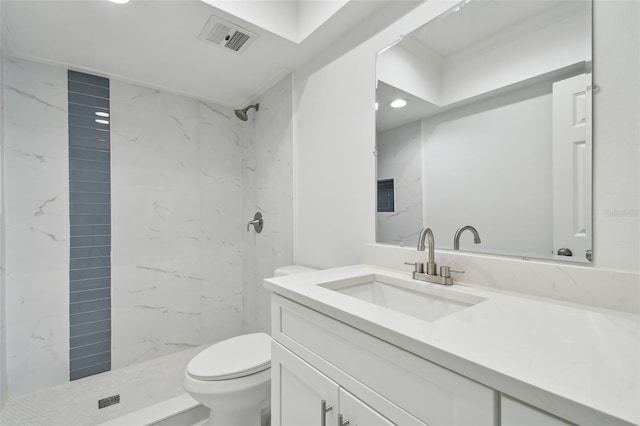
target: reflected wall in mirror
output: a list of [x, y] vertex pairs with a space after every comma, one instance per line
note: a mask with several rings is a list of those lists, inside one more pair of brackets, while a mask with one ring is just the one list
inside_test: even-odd
[[[377, 145], [377, 180], [385, 182], [386, 193], [379, 193], [379, 207], [376, 213], [377, 242], [404, 245], [416, 245], [420, 229], [425, 226], [433, 229], [437, 249], [453, 249], [456, 230], [468, 224], [476, 228], [482, 241], [475, 245], [472, 232], [461, 233], [459, 246], [461, 250], [514, 256], [588, 262], [591, 256], [591, 110], [591, 2], [584, 0], [466, 0], [379, 53], [377, 59], [376, 125]], [[390, 104], [397, 99], [406, 100], [406, 106], [394, 109]], [[381, 209], [380, 204], [393, 205], [393, 211]]]

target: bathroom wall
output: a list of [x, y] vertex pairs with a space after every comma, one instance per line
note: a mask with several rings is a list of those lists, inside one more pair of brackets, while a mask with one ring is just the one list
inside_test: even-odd
[[395, 199], [394, 212], [376, 212], [376, 224], [377, 240], [386, 243], [400, 245], [416, 245], [421, 227], [423, 214], [422, 189], [423, 174], [422, 157], [418, 153], [422, 152], [421, 122], [417, 121], [402, 126], [381, 132], [376, 134], [377, 146], [376, 158], [377, 162], [377, 180], [394, 178], [394, 191]]
[[158, 90], [111, 80], [112, 144], [112, 322], [113, 331], [112, 365], [117, 368], [239, 334], [242, 322], [242, 193], [241, 150], [235, 117], [230, 109]]
[[[296, 74], [294, 104], [296, 127], [295, 137], [296, 197], [296, 262], [322, 267], [330, 267], [360, 262], [364, 243], [373, 243], [375, 238], [374, 210], [375, 206], [374, 135], [375, 118], [374, 114], [375, 58], [376, 52], [451, 6], [454, 2], [426, 2], [386, 29], [337, 59], [328, 52], [328, 61], [311, 63]], [[616, 1], [596, 0], [594, 7], [594, 44], [595, 82], [602, 89], [594, 98], [595, 121], [594, 126], [594, 263], [596, 268], [640, 271], [640, 223], [639, 134], [639, 75], [640, 4], [636, 1]], [[535, 262], [528, 262], [530, 268], [535, 270]], [[331, 230], [331, 239], [326, 236], [327, 228]], [[328, 179], [318, 179], [325, 174]]]
[[243, 228], [253, 217], [255, 212], [260, 211], [264, 219], [264, 227], [261, 233], [257, 234], [252, 227], [248, 232], [244, 232], [244, 249], [243, 310], [246, 331], [270, 331], [270, 310], [269, 293], [263, 288], [263, 279], [273, 276], [274, 268], [293, 263], [293, 166], [292, 161], [293, 151], [292, 94], [293, 76], [288, 75], [255, 100], [261, 104], [257, 113], [252, 110], [249, 114], [253, 119], [253, 126], [244, 125], [243, 152]]
[[5, 57], [5, 151], [4, 190], [6, 234], [6, 306], [8, 387], [11, 395], [63, 382], [68, 380], [69, 322], [69, 223], [67, 73], [65, 69]]
[[0, 2], [0, 410], [2, 410], [7, 394], [6, 361], [6, 343], [5, 310], [5, 236], [4, 189], [4, 166], [3, 162], [4, 156], [4, 58], [5, 54], [2, 36], [3, 31], [2, 10], [2, 5]]
[[[242, 328], [242, 249], [245, 223], [243, 214], [241, 125], [230, 109], [154, 89], [111, 80], [112, 226], [112, 367], [116, 368], [238, 334]], [[69, 218], [68, 179], [67, 69], [11, 58], [5, 61], [5, 192], [7, 252], [6, 288], [8, 385], [11, 396], [68, 381], [69, 321]]]
[[[472, 247], [475, 252], [497, 253], [506, 252], [532, 256], [549, 256], [552, 245], [551, 162], [551, 127], [552, 121], [551, 80], [515, 90], [463, 107], [437, 114], [428, 118], [377, 134], [377, 179], [396, 177], [395, 186], [396, 208], [394, 213], [377, 213], [377, 242], [415, 247], [422, 224], [427, 222], [436, 236], [447, 236], [439, 240], [438, 247], [453, 250], [453, 236], [458, 228], [466, 224], [474, 225], [485, 238], [482, 245]], [[462, 246], [473, 243], [469, 233], [462, 241]], [[519, 176], [515, 182], [513, 176]]]
[[[552, 107], [551, 82], [547, 81], [516, 90], [476, 103], [439, 114], [422, 120], [424, 185], [421, 199], [428, 200], [424, 205], [424, 219], [417, 225], [428, 224], [439, 240], [436, 247], [453, 250], [453, 238], [457, 229], [466, 224], [475, 226], [482, 237], [482, 244], [473, 247], [473, 251], [489, 253], [508, 253], [547, 257], [551, 254], [553, 245], [552, 172]], [[471, 233], [462, 238], [461, 247], [473, 245]]]

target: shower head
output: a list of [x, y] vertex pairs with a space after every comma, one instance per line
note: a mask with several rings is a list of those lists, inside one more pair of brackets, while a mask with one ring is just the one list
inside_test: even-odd
[[259, 109], [259, 103], [257, 103], [253, 105], [250, 105], [242, 109], [238, 110], [234, 110], [235, 113], [238, 118], [243, 121], [247, 121], [248, 117], [247, 113], [251, 108], [255, 108], [256, 111], [260, 110]]

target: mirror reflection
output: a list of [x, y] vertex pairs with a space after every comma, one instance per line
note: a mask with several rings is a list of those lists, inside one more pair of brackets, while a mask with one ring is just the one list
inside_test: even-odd
[[378, 202], [376, 216], [377, 242], [415, 246], [421, 227], [428, 226], [433, 230], [437, 249], [453, 249], [457, 230], [457, 249], [476, 252], [586, 262], [591, 258], [591, 3], [583, 0], [466, 0], [379, 53], [377, 59], [376, 113]]

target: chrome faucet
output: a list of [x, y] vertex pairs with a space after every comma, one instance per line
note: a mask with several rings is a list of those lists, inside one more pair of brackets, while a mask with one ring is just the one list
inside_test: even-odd
[[420, 233], [417, 249], [419, 251], [425, 251], [425, 239], [427, 239], [429, 249], [428, 256], [428, 261], [426, 265], [426, 273], [424, 263], [420, 262], [413, 263], [405, 262], [405, 264], [414, 266], [414, 270], [412, 274], [413, 279], [439, 284], [448, 285], [452, 285], [453, 281], [450, 272], [459, 272], [463, 273], [465, 271], [459, 271], [451, 270], [449, 266], [440, 266], [440, 274], [437, 273], [437, 265], [435, 261], [435, 246], [433, 233], [430, 228], [423, 228]]
[[454, 250], [459, 250], [460, 240], [461, 235], [464, 231], [468, 230], [472, 232], [473, 234], [474, 239], [474, 243], [477, 244], [481, 243], [481, 240], [479, 235], [477, 231], [473, 226], [467, 225], [458, 229], [455, 234], [454, 239]]
[[425, 251], [425, 238], [428, 238], [428, 247], [429, 249], [428, 254], [427, 271], [426, 273], [430, 275], [436, 275], [436, 270], [437, 266], [435, 262], [435, 245], [433, 231], [429, 228], [423, 228], [420, 233], [417, 248], [418, 251]]

